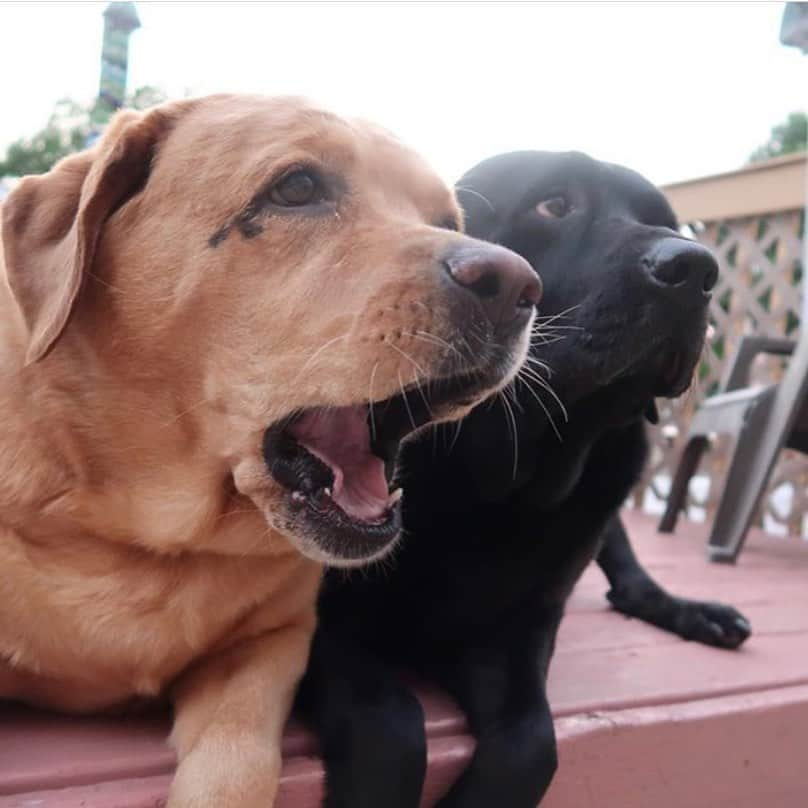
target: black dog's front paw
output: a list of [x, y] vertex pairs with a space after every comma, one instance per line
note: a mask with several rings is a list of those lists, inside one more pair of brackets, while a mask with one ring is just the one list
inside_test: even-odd
[[748, 620], [734, 608], [725, 604], [697, 601], [674, 597], [652, 583], [644, 581], [635, 585], [610, 590], [606, 595], [614, 608], [622, 613], [639, 619], [676, 634], [682, 638], [721, 648], [736, 649], [751, 635], [751, 626]]
[[679, 600], [675, 632], [685, 639], [697, 641], [709, 645], [730, 649], [737, 649], [751, 635], [751, 626], [748, 620], [734, 608], [724, 604], [683, 600]]

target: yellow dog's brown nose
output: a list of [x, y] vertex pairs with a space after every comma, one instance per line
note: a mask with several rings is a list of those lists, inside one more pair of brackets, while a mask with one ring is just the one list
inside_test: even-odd
[[445, 258], [445, 264], [451, 277], [456, 283], [476, 296], [486, 315], [495, 327], [505, 325], [526, 317], [541, 299], [542, 287], [539, 276], [525, 259], [505, 248], [496, 245], [479, 244], [459, 248]]

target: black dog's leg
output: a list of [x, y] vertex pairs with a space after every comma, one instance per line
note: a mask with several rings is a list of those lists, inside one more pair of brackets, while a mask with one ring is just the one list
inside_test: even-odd
[[426, 769], [426, 743], [423, 709], [414, 694], [377, 658], [353, 644], [350, 639], [337, 633], [332, 637], [318, 631], [315, 636], [308, 669], [300, 688], [297, 705], [303, 717], [318, 732], [326, 774], [325, 808], [415, 808], [419, 805]]
[[751, 633], [750, 623], [733, 607], [719, 603], [697, 601], [675, 597], [660, 587], [641, 566], [634, 553], [619, 515], [615, 514], [607, 524], [603, 534], [603, 546], [596, 560], [608, 578], [611, 588], [607, 595], [614, 608], [628, 616], [635, 617], [687, 639], [718, 647], [735, 649], [740, 646]]
[[539, 646], [527, 636], [521, 638], [524, 644], [507, 649], [492, 650], [470, 654], [440, 675], [443, 683], [458, 700], [468, 719], [470, 729], [478, 742], [469, 766], [435, 808], [535, 808], [545, 793], [557, 768], [557, 751], [552, 717], [546, 697], [544, 680], [558, 622], [543, 638]]

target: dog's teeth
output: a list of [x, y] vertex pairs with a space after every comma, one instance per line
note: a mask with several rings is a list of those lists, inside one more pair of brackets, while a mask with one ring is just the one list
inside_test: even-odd
[[321, 508], [327, 507], [329, 501], [331, 496], [331, 489], [328, 487], [324, 487], [319, 489], [313, 494], [312, 499], [316, 507]]
[[403, 488], [397, 488], [389, 495], [387, 504], [389, 508], [397, 503], [401, 498], [403, 494]]

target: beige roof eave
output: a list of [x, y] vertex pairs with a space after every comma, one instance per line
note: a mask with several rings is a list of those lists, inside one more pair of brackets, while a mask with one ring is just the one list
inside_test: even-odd
[[801, 152], [750, 164], [738, 170], [665, 185], [662, 189], [682, 222], [724, 220], [803, 208], [806, 203], [806, 169], [808, 153]]

